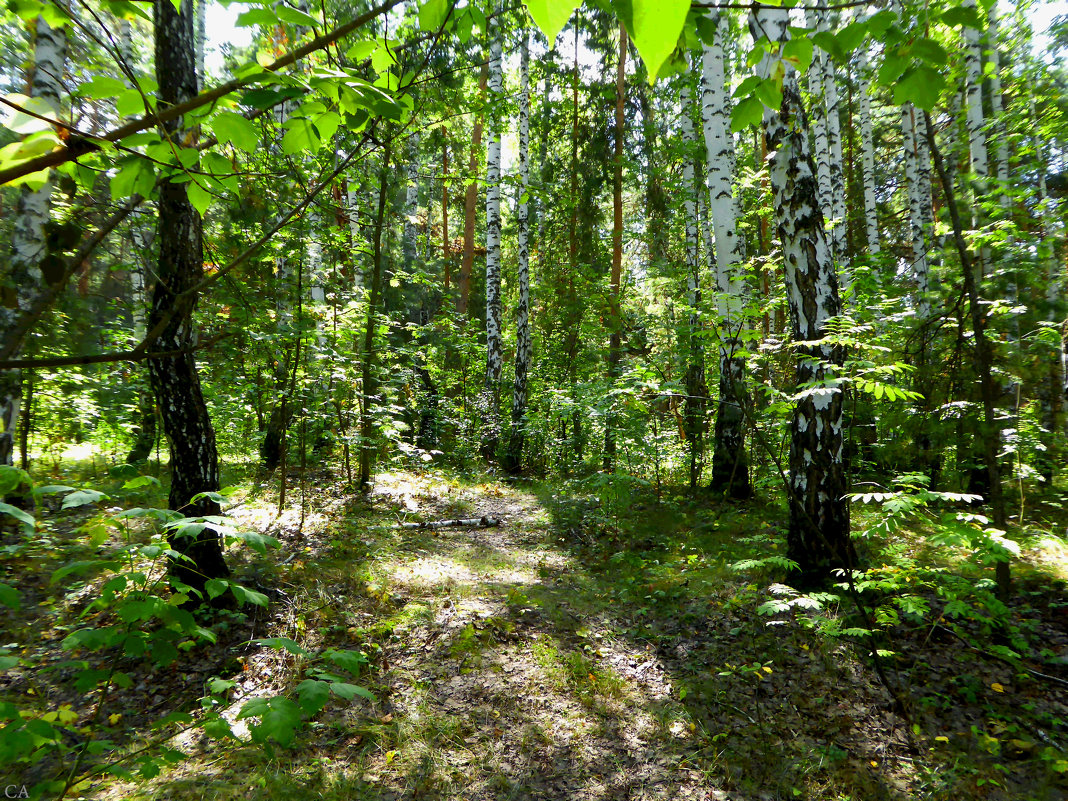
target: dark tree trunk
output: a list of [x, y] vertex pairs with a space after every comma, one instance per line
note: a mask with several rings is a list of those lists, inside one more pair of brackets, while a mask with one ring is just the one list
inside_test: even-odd
[[361, 488], [366, 491], [370, 489], [372, 461], [375, 445], [374, 405], [377, 400], [378, 386], [375, 374], [375, 363], [376, 359], [374, 333], [377, 324], [376, 317], [381, 298], [383, 269], [382, 238], [388, 189], [391, 149], [388, 142], [382, 154], [378, 207], [373, 236], [373, 262], [371, 288], [368, 303], [368, 314], [365, 332], [364, 353], [362, 368], [362, 398], [360, 432], [361, 436], [360, 467], [358, 480]]
[[149, 389], [140, 391], [138, 408], [139, 426], [137, 430], [134, 444], [126, 460], [130, 464], [135, 464], [147, 460], [150, 456], [155, 444], [157, 432], [157, 419], [155, 402], [152, 391]]
[[[160, 330], [152, 348], [158, 352], [184, 351], [180, 355], [148, 359], [149, 372], [165, 431], [170, 441], [171, 485], [168, 506], [189, 516], [216, 515], [221, 510], [215, 501], [205, 498], [192, 501], [197, 494], [219, 490], [219, 472], [215, 435], [201, 389], [193, 352], [193, 313], [197, 296], [193, 288], [203, 276], [201, 219], [187, 198], [187, 184], [165, 181], [161, 184], [158, 205], [159, 260], [148, 325], [150, 331]], [[156, 2], [155, 7], [156, 59], [160, 106], [179, 104], [197, 93], [197, 81], [194, 56], [193, 1], [183, 0], [179, 13], [170, 2]], [[207, 579], [229, 576], [219, 535], [207, 527], [195, 536], [171, 536], [171, 547], [186, 559], [173, 559], [170, 570], [176, 579], [200, 591]], [[179, 120], [166, 124], [167, 134], [175, 141], [190, 141]]]

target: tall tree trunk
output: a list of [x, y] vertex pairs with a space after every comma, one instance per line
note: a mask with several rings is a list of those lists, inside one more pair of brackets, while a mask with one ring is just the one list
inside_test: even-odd
[[418, 132], [411, 136], [409, 143], [409, 154], [405, 200], [403, 232], [402, 239], [402, 260], [406, 270], [412, 271], [416, 265], [417, 257], [417, 222], [419, 191], [419, 151], [420, 137]]
[[[148, 326], [153, 331], [170, 315], [153, 347], [160, 352], [183, 351], [178, 355], [148, 359], [150, 376], [170, 446], [171, 483], [168, 506], [189, 515], [219, 515], [219, 504], [208, 498], [193, 499], [199, 494], [219, 490], [219, 473], [215, 434], [202, 392], [192, 348], [195, 343], [193, 314], [198, 294], [193, 289], [203, 276], [201, 219], [187, 198], [187, 184], [165, 180], [160, 185], [158, 207], [159, 261]], [[192, 0], [183, 0], [178, 11], [170, 1], [154, 4], [156, 76], [160, 106], [180, 104], [197, 94]], [[186, 558], [171, 561], [171, 573], [180, 581], [201, 592], [206, 580], [229, 575], [218, 534], [206, 527], [195, 536], [171, 535], [171, 547]], [[196, 141], [197, 129], [184, 129], [181, 118], [164, 125], [168, 137], [175, 141]]]
[[[623, 170], [626, 90], [625, 73], [628, 39], [626, 30], [621, 23], [619, 27], [619, 39], [616, 76], [616, 95], [614, 129], [613, 196], [612, 258], [608, 304], [609, 346], [607, 360], [607, 376], [610, 392], [615, 386], [621, 371], [622, 331], [621, 298], [623, 234]], [[609, 407], [605, 422], [605, 442], [603, 465], [606, 472], [613, 472], [616, 450], [615, 427], [617, 422], [613, 394], [609, 399]], [[684, 109], [684, 114], [689, 114], [688, 109]]]
[[[157, 415], [154, 396], [151, 387], [150, 380], [146, 371], [144, 377], [149, 384], [139, 389], [137, 418], [138, 422], [135, 434], [135, 440], [126, 460], [128, 464], [136, 464], [149, 458], [156, 442], [157, 430]], [[134, 339], [139, 342], [143, 339], [146, 333], [145, 324], [145, 312], [146, 304], [144, 275], [142, 260], [147, 250], [147, 242], [136, 220], [130, 232], [134, 251], [130, 275], [133, 329]]]
[[993, 126], [997, 181], [999, 203], [1006, 213], [1009, 209], [1011, 201], [1009, 194], [1009, 160], [1008, 143], [1006, 135], [999, 49], [999, 30], [996, 0], [988, 9], [988, 28], [989, 60], [991, 67], [989, 75], [990, 85], [990, 103]]
[[[843, 460], [843, 394], [835, 384], [835, 367], [843, 362], [842, 348], [820, 343], [826, 336], [825, 323], [841, 312], [836, 271], [829, 249], [817, 192], [816, 169], [808, 147], [807, 124], [793, 66], [768, 53], [757, 68], [764, 77], [783, 69], [783, 98], [780, 110], [764, 109], [764, 128], [771, 157], [770, 168], [777, 227], [783, 250], [793, 341], [813, 343], [799, 348], [796, 383], [801, 391], [791, 423], [788, 554], [798, 565], [802, 585], [825, 580], [834, 568], [853, 569], [855, 556], [849, 533], [848, 489]], [[749, 25], [754, 39], [769, 38], [780, 45], [789, 39], [789, 10], [757, 5], [750, 14]]]
[[732, 183], [735, 162], [734, 141], [730, 129], [730, 111], [723, 51], [727, 22], [722, 12], [710, 9], [709, 16], [714, 32], [713, 42], [704, 44], [702, 79], [702, 110], [707, 166], [706, 180], [709, 196], [710, 215], [715, 233], [715, 253], [710, 255], [716, 279], [718, 317], [721, 328], [720, 338], [719, 403], [717, 408], [711, 489], [739, 498], [751, 496], [751, 489], [745, 442], [745, 423], [744, 406], [748, 398], [741, 335], [743, 327], [744, 281], [742, 273], [743, 242], [737, 231], [737, 202]]
[[491, 459], [495, 457], [500, 437], [501, 426], [499, 404], [503, 358], [501, 338], [501, 220], [500, 197], [501, 159], [501, 115], [496, 109], [502, 94], [502, 31], [495, 21], [491, 26], [488, 88], [491, 128], [487, 146], [486, 249], [486, 330], [487, 356], [484, 386], [482, 396], [482, 449], [484, 458]]
[[701, 295], [701, 274], [699, 253], [698, 186], [695, 171], [698, 147], [694, 127], [694, 101], [688, 81], [681, 88], [681, 115], [680, 127], [685, 148], [682, 167], [685, 226], [685, 261], [686, 267], [688, 318], [688, 343], [689, 355], [684, 384], [687, 396], [684, 405], [683, 430], [690, 453], [689, 485], [692, 490], [698, 486], [702, 466], [703, 454], [707, 386], [705, 378], [703, 331], [700, 317]]
[[448, 140], [447, 129], [443, 125], [442, 130], [443, 137], [442, 142], [442, 252], [444, 277], [443, 278], [443, 288], [447, 296], [451, 287], [451, 269], [452, 263], [449, 232], [448, 210], [449, 206], [448, 173], [449, 169], [448, 152]]
[[[859, 48], [857, 67], [857, 102], [861, 157], [861, 172], [867, 252], [872, 255], [879, 253], [881, 249], [879, 233], [876, 198], [875, 164], [871, 110], [870, 85], [871, 73], [867, 43]], [[857, 9], [857, 22], [863, 22], [867, 15], [863, 10]]]
[[[0, 338], [6, 345], [22, 313], [30, 309], [42, 292], [46, 291], [50, 273], [45, 271], [49, 258], [46, 234], [51, 217], [52, 182], [50, 178], [35, 191], [24, 185], [20, 191], [15, 212], [16, 220], [12, 238], [9, 266], [6, 277], [7, 287], [0, 297]], [[67, 50], [67, 41], [64, 28], [53, 28], [40, 16], [35, 23], [34, 49], [30, 95], [50, 105], [56, 118], [62, 119], [63, 80]], [[13, 465], [22, 391], [20, 373], [17, 369], [0, 370], [0, 465]]]
[[391, 150], [390, 141], [388, 140], [381, 157], [380, 181], [377, 212], [373, 232], [373, 263], [364, 342], [364, 349], [361, 373], [362, 393], [360, 432], [361, 447], [360, 452], [359, 485], [365, 491], [370, 491], [373, 456], [376, 449], [374, 416], [378, 398], [378, 384], [376, 374], [376, 355], [374, 334], [377, 324], [378, 307], [381, 301], [383, 278], [383, 258], [382, 239], [388, 190]]
[[210, 0], [196, 0], [196, 72], [199, 90], [203, 91], [206, 86], [205, 52], [206, 48], [206, 16]]
[[510, 436], [504, 462], [505, 469], [515, 475], [522, 471], [522, 459], [525, 436], [528, 379], [532, 361], [533, 350], [529, 319], [530, 303], [529, 258], [529, 204], [528, 200], [529, 176], [529, 120], [530, 110], [528, 33], [523, 31], [520, 65], [520, 92], [518, 162], [520, 182], [517, 215], [518, 304], [517, 309], [517, 339]]
[[[457, 311], [463, 316], [468, 312], [470, 292], [470, 285], [474, 259], [474, 243], [477, 218], [478, 182], [477, 175], [483, 130], [483, 121], [480, 116], [475, 119], [473, 127], [470, 157], [468, 168], [469, 180], [465, 193], [464, 218], [464, 245], [458, 283]], [[484, 98], [489, 74], [489, 63], [483, 63], [480, 74], [479, 87]]]
[[904, 170], [909, 212], [909, 226], [911, 245], [912, 272], [916, 283], [916, 302], [917, 316], [922, 323], [930, 317], [928, 244], [924, 222], [924, 204], [929, 205], [929, 197], [924, 196], [924, 184], [921, 177], [921, 155], [919, 147], [919, 136], [922, 132], [917, 130], [917, 111], [910, 102], [901, 106], [901, 127], [903, 139]]
[[[818, 200], [825, 224], [833, 219], [833, 195], [831, 175], [831, 159], [828, 123], [824, 98], [825, 85], [824, 80], [823, 60], [829, 58], [820, 48], [814, 48], [812, 61], [806, 77], [808, 92], [811, 97], [811, 138], [816, 171]], [[811, 29], [818, 29], [820, 12], [813, 8], [805, 8], [806, 25]]]

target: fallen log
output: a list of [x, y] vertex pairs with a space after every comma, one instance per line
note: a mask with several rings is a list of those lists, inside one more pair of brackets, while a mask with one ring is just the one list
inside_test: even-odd
[[420, 522], [404, 522], [400, 524], [400, 527], [408, 529], [438, 529], [450, 527], [459, 527], [463, 526], [484, 528], [500, 526], [501, 522], [499, 518], [488, 516], [483, 516], [479, 518], [451, 519], [447, 520]]

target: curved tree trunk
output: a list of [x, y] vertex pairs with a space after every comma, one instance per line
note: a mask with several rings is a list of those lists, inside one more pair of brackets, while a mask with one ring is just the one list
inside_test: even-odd
[[[778, 110], [764, 109], [764, 128], [771, 156], [770, 175], [774, 196], [776, 222], [784, 257], [793, 341], [816, 343], [799, 349], [797, 384], [800, 390], [791, 425], [788, 554], [799, 566], [801, 584], [824, 581], [835, 568], [852, 569], [856, 559], [849, 533], [849, 506], [845, 496], [848, 489], [843, 460], [843, 437], [842, 390], [835, 385], [835, 366], [842, 364], [844, 355], [839, 347], [818, 344], [826, 335], [825, 322], [841, 312], [837, 278], [827, 241], [817, 191], [816, 170], [808, 145], [806, 120], [793, 67], [770, 54], [765, 56], [758, 70], [765, 77], [778, 67], [784, 70], [782, 107]], [[767, 35], [775, 42], [783, 43], [789, 39], [789, 11], [758, 5], [751, 12], [749, 24], [755, 40]]]
[[[164, 325], [154, 347], [163, 352], [183, 351], [180, 355], [148, 359], [149, 372], [166, 434], [170, 441], [171, 481], [169, 507], [189, 515], [218, 515], [219, 504], [208, 498], [193, 499], [199, 494], [219, 490], [219, 472], [215, 435], [202, 392], [192, 348], [195, 342], [193, 316], [197, 295], [192, 289], [203, 277], [201, 219], [187, 198], [187, 184], [167, 181], [160, 184], [158, 207], [159, 256], [156, 281], [148, 323], [150, 331]], [[155, 3], [155, 64], [161, 105], [179, 104], [198, 93], [195, 67], [192, 0], [182, 0], [179, 13], [171, 2]], [[218, 534], [207, 527], [195, 536], [171, 535], [171, 547], [188, 559], [173, 559], [170, 571], [179, 581], [201, 591], [206, 580], [229, 575]], [[196, 130], [183, 129], [181, 119], [166, 124], [167, 135], [177, 140], [196, 139]]]

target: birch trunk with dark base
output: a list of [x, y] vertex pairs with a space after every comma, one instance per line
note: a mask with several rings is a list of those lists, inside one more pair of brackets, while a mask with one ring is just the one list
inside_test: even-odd
[[269, 472], [274, 471], [281, 462], [283, 453], [285, 434], [289, 421], [288, 404], [283, 399], [276, 402], [272, 407], [264, 434], [264, 438], [260, 446], [260, 455], [264, 468]]
[[517, 207], [517, 250], [518, 272], [517, 340], [510, 432], [501, 465], [509, 473], [514, 475], [522, 472], [522, 460], [525, 437], [528, 377], [532, 360], [532, 342], [529, 317], [530, 303], [529, 258], [529, 204], [527, 198], [529, 183], [529, 49], [527, 33], [523, 33], [520, 67], [520, 102], [518, 163], [520, 179], [520, 197]]
[[712, 474], [710, 489], [740, 499], [752, 495], [745, 444], [745, 405], [748, 397], [741, 340], [743, 324], [744, 284], [741, 268], [743, 257], [743, 242], [737, 231], [738, 207], [732, 180], [735, 170], [734, 140], [729, 127], [730, 112], [723, 46], [727, 25], [722, 12], [710, 10], [708, 15], [714, 30], [713, 41], [704, 45], [702, 77], [702, 119], [707, 162], [706, 182], [709, 194], [710, 215], [715, 234], [715, 253], [709, 258], [716, 278], [717, 310], [720, 321], [719, 374], [719, 404], [716, 412]]
[[[219, 471], [215, 435], [201, 388], [192, 348], [195, 341], [192, 318], [197, 294], [189, 291], [203, 278], [201, 219], [187, 198], [187, 184], [165, 181], [160, 185], [158, 207], [159, 260], [148, 325], [151, 331], [169, 316], [153, 346], [160, 352], [183, 351], [180, 355], [148, 359], [149, 374], [170, 446], [171, 483], [168, 506], [188, 516], [219, 515], [219, 504], [207, 498], [192, 499], [200, 493], [219, 491]], [[198, 93], [195, 67], [192, 0], [183, 0], [179, 13], [169, 1], [154, 4], [157, 76], [161, 106], [181, 103]], [[201, 592], [207, 579], [229, 576], [219, 535], [207, 527], [195, 536], [171, 535], [170, 544], [183, 558], [172, 559], [170, 567], [173, 578]], [[166, 125], [168, 135], [179, 140], [187, 136], [179, 120]]]
[[[818, 343], [826, 337], [825, 323], [841, 311], [836, 272], [828, 245], [823, 216], [817, 193], [816, 168], [808, 148], [807, 125], [794, 69], [783, 61], [783, 101], [780, 110], [764, 109], [764, 128], [771, 157], [770, 175], [774, 196], [776, 224], [783, 251], [793, 341], [816, 343], [799, 349], [796, 385], [802, 390], [792, 417], [790, 451], [788, 556], [799, 565], [798, 583], [809, 586], [825, 581], [836, 568], [852, 569], [856, 561], [849, 528], [848, 488], [843, 459], [843, 393], [835, 381], [835, 368], [844, 362], [842, 349]], [[750, 29], [755, 39], [767, 38], [780, 44], [788, 40], [789, 11], [757, 5], [750, 15]], [[780, 60], [769, 53], [759, 66], [760, 74], [769, 76]]]

